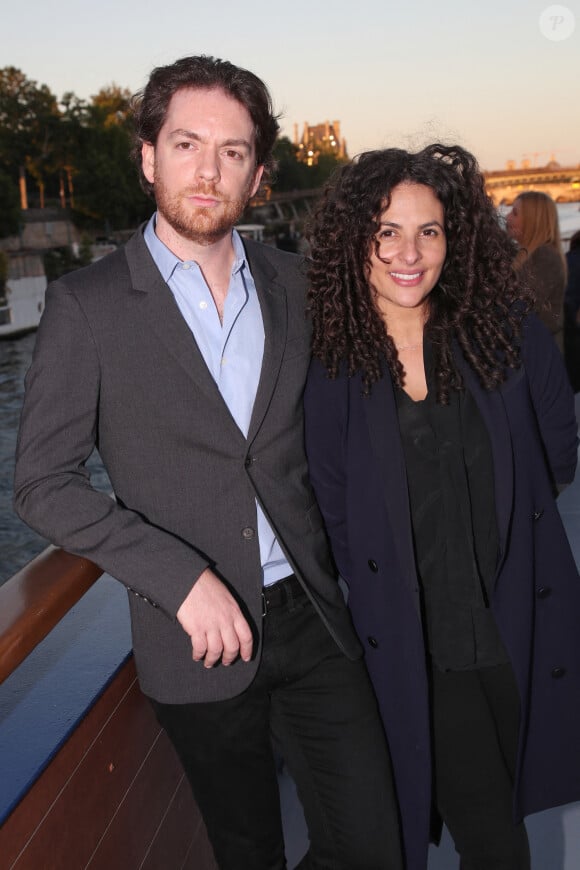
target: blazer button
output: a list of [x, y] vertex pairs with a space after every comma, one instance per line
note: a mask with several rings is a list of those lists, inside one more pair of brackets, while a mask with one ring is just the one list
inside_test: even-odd
[[566, 668], [562, 667], [556, 667], [551, 671], [551, 676], [556, 679], [563, 677], [566, 673]]
[[242, 537], [247, 541], [249, 541], [253, 539], [255, 535], [255, 531], [252, 527], [247, 527], [242, 530]]
[[374, 573], [378, 573], [378, 566], [375, 560], [369, 558], [368, 563], [369, 569]]
[[368, 643], [373, 649], [378, 649], [379, 645], [378, 641], [373, 636], [369, 636], [367, 639]]
[[549, 597], [552, 593], [552, 589], [546, 586], [542, 586], [537, 589], [537, 597], [541, 599], [545, 599]]
[[254, 459], [252, 456], [248, 456], [248, 458], [247, 456], [244, 463], [245, 467], [246, 468], [250, 468], [254, 461]]
[[544, 512], [543, 508], [538, 510], [534, 511], [533, 516], [533, 520], [535, 521], [539, 520], [542, 516]]

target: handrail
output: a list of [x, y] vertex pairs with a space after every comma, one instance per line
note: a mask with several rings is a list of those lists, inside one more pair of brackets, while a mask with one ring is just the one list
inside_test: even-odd
[[18, 666], [58, 623], [103, 573], [101, 569], [88, 560], [75, 556], [55, 547], [50, 546], [0, 587], [0, 684], [5, 681]]

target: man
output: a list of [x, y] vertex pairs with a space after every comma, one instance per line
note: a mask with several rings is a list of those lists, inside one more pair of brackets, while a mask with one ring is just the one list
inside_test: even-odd
[[[128, 587], [135, 655], [141, 686], [177, 749], [204, 817], [219, 866], [228, 870], [267, 870], [285, 867], [275, 765], [270, 742], [270, 728], [280, 743], [304, 805], [312, 845], [303, 865], [315, 868], [400, 868], [398, 828], [389, 759], [356, 639], [332, 569], [319, 512], [308, 480], [303, 444], [302, 392], [309, 359], [309, 335], [304, 314], [304, 282], [297, 257], [241, 239], [233, 227], [270, 166], [278, 128], [266, 86], [252, 73], [211, 57], [191, 57], [155, 70], [135, 106], [142, 184], [154, 195], [158, 211], [122, 250], [51, 285], [27, 384], [16, 470], [16, 509], [31, 526], [66, 549], [92, 560]], [[113, 484], [116, 501], [92, 490], [84, 464], [96, 443]]]

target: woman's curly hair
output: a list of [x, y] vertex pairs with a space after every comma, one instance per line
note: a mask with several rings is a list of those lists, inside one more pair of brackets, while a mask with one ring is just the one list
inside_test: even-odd
[[429, 298], [429, 316], [426, 328], [434, 349], [438, 402], [447, 404], [450, 390], [462, 388], [462, 379], [455, 366], [452, 351], [454, 337], [485, 389], [494, 389], [506, 378], [506, 367], [517, 368], [520, 363], [519, 342], [522, 319], [534, 301], [513, 270], [515, 246], [500, 225], [494, 205], [485, 192], [484, 179], [473, 156], [460, 147], [433, 144], [414, 154], [397, 148], [365, 152], [353, 162], [340, 168], [328, 183], [307, 230], [309, 245], [309, 310], [313, 324], [313, 355], [325, 365], [330, 377], [335, 377], [342, 362], [350, 375], [360, 372], [366, 394], [382, 376], [385, 360], [395, 385], [403, 386], [404, 371], [393, 342], [378, 311], [369, 282], [370, 257], [379, 228], [380, 216], [389, 205], [393, 188], [405, 181], [431, 187], [444, 208], [447, 254], [441, 275]]

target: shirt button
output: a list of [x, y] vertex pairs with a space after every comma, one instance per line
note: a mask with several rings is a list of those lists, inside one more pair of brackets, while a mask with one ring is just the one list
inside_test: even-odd
[[183, 270], [188, 270], [191, 268], [191, 264], [189, 263], [183, 263], [182, 266]]
[[379, 645], [378, 641], [373, 636], [369, 636], [367, 639], [369, 646], [373, 648], [373, 649], [377, 649]]
[[542, 586], [537, 589], [537, 597], [541, 599], [543, 599], [547, 598], [551, 595], [552, 591], [551, 587], [546, 587]]
[[556, 679], [563, 677], [566, 673], [566, 669], [563, 667], [556, 667], [551, 671], [551, 676]]
[[369, 558], [368, 562], [368, 566], [370, 570], [374, 573], [378, 573], [378, 566], [375, 560]]
[[206, 310], [208, 306], [208, 303], [205, 301], [201, 301], [199, 304], [199, 308], [203, 310]]
[[242, 530], [242, 536], [245, 540], [249, 541], [253, 539], [255, 535], [255, 531], [252, 527], [247, 527]]

